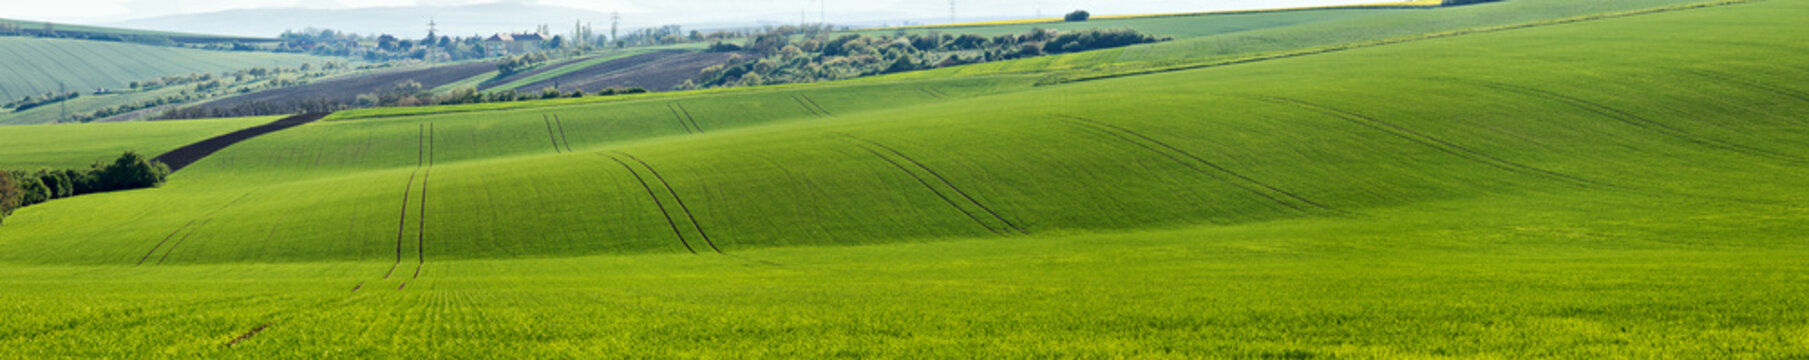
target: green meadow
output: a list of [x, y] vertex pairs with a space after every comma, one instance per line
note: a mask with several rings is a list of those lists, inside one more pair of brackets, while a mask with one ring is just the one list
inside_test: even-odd
[[[0, 228], [0, 358], [84, 358], [926, 358], [1809, 358], [1809, 242], [1809, 65], [1805, 1], [1762, 0], [1677, 7], [1678, 1], [1513, 1], [1433, 10], [1341, 10], [1145, 19], [1175, 30], [1224, 18], [1319, 16], [1299, 25], [1190, 36], [1167, 43], [832, 83], [517, 103], [351, 111], [237, 144], [174, 174], [160, 188], [80, 196], [19, 209]], [[69, 166], [114, 156], [123, 147], [151, 153], [272, 119], [270, 118], [0, 128], [0, 167]], [[1173, 71], [1148, 71], [1270, 51], [1301, 54]], [[1069, 82], [1045, 81], [1076, 69], [1139, 74]], [[1267, 31], [1279, 40], [1218, 48], [1207, 45]], [[1362, 43], [1336, 52], [1311, 49]]]

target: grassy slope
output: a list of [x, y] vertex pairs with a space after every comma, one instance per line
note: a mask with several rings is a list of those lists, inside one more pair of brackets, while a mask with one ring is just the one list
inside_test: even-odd
[[59, 80], [70, 90], [87, 92], [99, 87], [119, 89], [127, 87], [130, 82], [170, 75], [232, 71], [246, 68], [275, 66], [292, 67], [309, 62], [322, 62], [325, 58], [302, 55], [247, 52], [212, 51], [111, 42], [79, 40], [8, 37], [0, 37], [0, 56], [7, 59], [7, 66], [0, 70], [0, 98], [14, 99], [57, 90]]
[[[1694, 0], [1613, 0], [1580, 2], [1559, 0], [1517, 0], [1503, 2], [1424, 10], [1339, 10], [1122, 20], [1096, 24], [1126, 24], [1143, 31], [1154, 32], [1173, 31], [1167, 26], [1143, 27], [1183, 19], [1212, 24], [1199, 28], [1212, 30], [1179, 37], [1177, 41], [1116, 49], [1024, 59], [900, 74], [882, 78], [905, 78], [1034, 73], [1083, 74], [1106, 73], [1214, 62], [1347, 44], [1417, 36], [1423, 34], [1484, 27], [1532, 23], [1564, 18], [1701, 2]], [[1344, 17], [1326, 16], [1335, 13], [1352, 14]], [[969, 28], [964, 31], [986, 31], [986, 28]], [[1021, 30], [1007, 25], [1006, 29]]]
[[12, 126], [4, 128], [6, 141], [0, 144], [0, 169], [36, 169], [41, 167], [64, 168], [84, 168], [95, 161], [110, 160], [126, 150], [133, 150], [152, 156], [204, 139], [275, 120], [279, 117], [252, 117], [248, 118], [216, 119], [178, 122], [77, 124]]
[[[203, 39], [237, 40], [242, 39], [248, 40], [253, 38], [199, 34], [158, 31], [68, 24], [51, 23], [56, 31], [70, 31], [103, 34], [132, 35], [146, 35]], [[0, 19], [0, 24], [10, 24], [26, 30], [40, 30], [44, 28], [44, 22], [6, 19]]]
[[[1802, 254], [1804, 142], [1803, 44], [1788, 32], [1809, 6], [1773, 1], [1424, 41], [1293, 59], [1004, 92], [1022, 80], [852, 84], [512, 110], [328, 122], [252, 140], [184, 171], [167, 188], [63, 200], [22, 210], [0, 233], [0, 251], [6, 262], [7, 348], [22, 356], [58, 354], [117, 355], [122, 347], [173, 356], [471, 353], [705, 356], [1010, 356], [1087, 355], [1412, 358], [1461, 357], [1803, 356]], [[653, 163], [728, 255], [571, 256], [683, 251], [635, 177], [603, 155], [620, 150]], [[398, 250], [425, 257], [424, 275], [400, 291], [401, 279], [379, 279]], [[430, 180], [411, 180], [420, 125], [436, 129]], [[395, 220], [403, 195], [417, 199], [428, 194], [425, 237]], [[555, 153], [538, 114], [560, 113], [576, 153]], [[179, 245], [126, 272], [159, 239], [191, 227]], [[684, 103], [705, 133], [687, 136], [665, 105]], [[885, 143], [912, 158], [870, 153], [837, 132]], [[789, 96], [804, 93], [837, 116], [816, 120]], [[1062, 115], [1089, 118], [1161, 141], [1060, 119]], [[238, 349], [219, 345], [262, 324], [272, 325]], [[1030, 235], [990, 236], [1008, 221]]]

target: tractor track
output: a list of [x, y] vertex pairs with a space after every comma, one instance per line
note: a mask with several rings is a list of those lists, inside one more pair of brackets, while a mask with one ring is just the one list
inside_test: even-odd
[[925, 94], [933, 98], [942, 99], [946, 97], [946, 94], [940, 92], [928, 87], [919, 87], [918, 89]]
[[986, 222], [969, 210], [961, 206], [951, 197], [939, 190], [923, 177], [912, 171], [907, 167], [864, 142], [866, 140], [843, 134], [838, 134], [851, 140], [856, 147], [879, 158], [910, 177], [939, 198], [946, 204], [953, 208], [978, 225], [999, 236], [1009, 236], [1006, 232]]
[[674, 105], [676, 103], [668, 103], [667, 106], [683, 129], [688, 134], [693, 134], [699, 131], [694, 131], [684, 117]]
[[543, 114], [543, 123], [545, 123], [547, 133], [549, 137], [549, 140], [553, 147], [556, 153], [563, 153], [560, 147], [559, 141], [555, 133], [551, 121], [546, 114]]
[[204, 226], [211, 221], [211, 218], [202, 221], [192, 228], [175, 242], [171, 244], [169, 248], [165, 250], [164, 254], [159, 259], [156, 265], [162, 265], [173, 252], [183, 243], [195, 233], [195, 231]]
[[684, 107], [682, 103], [673, 102], [672, 104], [682, 113], [684, 121], [688, 121], [692, 128], [696, 130], [697, 133], [703, 133], [701, 126], [696, 122], [694, 117], [689, 113], [688, 109]]
[[1551, 178], [1583, 186], [1617, 187], [1619, 186], [1578, 177], [1503, 159], [1441, 139], [1384, 121], [1352, 112], [1331, 107], [1283, 97], [1253, 95], [1245, 97], [1256, 100], [1297, 107], [1333, 116], [1347, 122], [1414, 142], [1445, 153], [1509, 172]]
[[652, 174], [672, 196], [700, 236], [712, 250], [720, 254], [724, 252], [710, 238], [701, 226], [682, 198], [657, 170], [644, 161], [634, 156], [624, 152], [618, 151], [613, 152], [628, 158], [640, 164]]
[[177, 230], [173, 231], [159, 242], [138, 261], [137, 265], [141, 266], [151, 256], [160, 248], [177, 234], [181, 232], [199, 220], [191, 220], [191, 221], [181, 226]]
[[688, 242], [671, 216], [667, 211], [663, 203], [642, 176], [628, 164], [616, 157], [605, 154], [598, 154], [606, 157], [620, 165], [634, 176], [649, 196], [655, 203], [663, 217], [666, 219], [671, 229], [684, 247], [693, 254], [697, 254], [697, 252]]
[[382, 278], [389, 279], [402, 260], [404, 235], [405, 235], [407, 214], [409, 199], [412, 192], [412, 187], [424, 161], [425, 151], [424, 146], [425, 128], [425, 124], [418, 124], [420, 133], [418, 135], [418, 158], [417, 165], [411, 174], [405, 188], [402, 198], [402, 203], [399, 217], [397, 234], [395, 248], [395, 259], [391, 267]]
[[1017, 233], [1027, 234], [1022, 228], [1003, 217], [997, 212], [951, 182], [943, 175], [904, 153], [882, 143], [846, 134], [839, 134], [845, 137], [877, 147], [893, 154], [903, 159], [936, 178], [940, 182], [971, 203], [984, 211], [993, 218], [1002, 223]]
[[804, 99], [796, 95], [795, 94], [792, 98], [802, 107], [806, 109], [811, 115], [818, 117], [824, 117], [827, 115], [820, 113], [814, 108], [810, 105], [804, 101]]
[[428, 123], [427, 165], [422, 177], [422, 189], [419, 204], [417, 239], [417, 266], [411, 279], [419, 277], [425, 261], [425, 253], [424, 248], [427, 219], [426, 215], [430, 177], [434, 162], [434, 139], [435, 131], [432, 123]]
[[1570, 96], [1534, 88], [1496, 82], [1477, 80], [1446, 78], [1438, 78], [1434, 80], [1466, 82], [1506, 92], [1564, 103], [1635, 127], [1650, 130], [1651, 132], [1707, 147], [1749, 155], [1787, 161], [1794, 163], [1800, 163], [1806, 161], [1802, 157], [1771, 151], [1699, 136], [1679, 128], [1649, 119], [1618, 109], [1598, 103]]
[[[1190, 169], [1269, 200], [1285, 207], [1304, 213], [1312, 213], [1305, 207], [1310, 207], [1325, 211], [1337, 212], [1332, 208], [1299, 195], [1234, 171], [1167, 143], [1127, 128], [1090, 119], [1075, 116], [1057, 115], [1057, 117], [1078, 125], [1099, 131], [1167, 158]], [[1150, 143], [1217, 171], [1216, 173], [1202, 169], [1189, 162], [1149, 145]], [[1249, 184], [1234, 181], [1224, 176], [1241, 180]], [[1292, 202], [1282, 199], [1292, 199]], [[1261, 191], [1266, 188], [1269, 192]]]
[[1805, 102], [1809, 102], [1809, 94], [1763, 82], [1740, 77], [1730, 74], [1708, 70], [1690, 69], [1675, 69], [1679, 71], [1719, 81], [1738, 84]]
[[135, 266], [140, 266], [161, 247], [177, 234], [186, 229], [188, 231], [183, 237], [179, 238], [167, 248], [157, 264], [161, 265], [171, 252], [199, 228], [212, 220], [214, 214], [237, 204], [252, 194], [248, 192], [223, 205], [219, 208], [210, 211], [196, 220], [192, 220], [180, 227], [154, 246], [147, 254], [140, 259]]
[[815, 109], [819, 111], [827, 116], [834, 116], [834, 114], [826, 109], [816, 102], [806, 94], [797, 94], [801, 99], [810, 104], [808, 105], [815, 107]]
[[552, 116], [558, 130], [560, 138], [563, 143], [565, 147], [566, 152], [573, 152], [573, 151], [569, 143], [569, 139], [566, 134], [565, 130], [563, 128], [563, 123], [556, 113], [552, 115]]
[[272, 324], [268, 323], [264, 323], [233, 339], [224, 344], [225, 347], [232, 347], [242, 342], [251, 338], [266, 329]]

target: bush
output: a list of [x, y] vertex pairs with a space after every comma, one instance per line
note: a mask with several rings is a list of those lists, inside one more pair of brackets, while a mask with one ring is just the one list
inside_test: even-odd
[[737, 52], [742, 50], [742, 47], [738, 45], [718, 41], [711, 44], [706, 51], [711, 52]]
[[1064, 21], [1074, 22], [1087, 21], [1090, 17], [1090, 12], [1083, 10], [1076, 10], [1076, 11], [1069, 13], [1064, 16]]
[[0, 222], [15, 209], [21, 206], [22, 194], [11, 174], [4, 171], [0, 171]]

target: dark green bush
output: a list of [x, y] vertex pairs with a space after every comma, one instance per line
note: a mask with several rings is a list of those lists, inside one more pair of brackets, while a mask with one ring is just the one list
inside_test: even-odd
[[1086, 21], [1090, 18], [1090, 12], [1083, 10], [1076, 10], [1076, 11], [1069, 13], [1064, 16], [1064, 20], [1069, 22], [1073, 22]]

